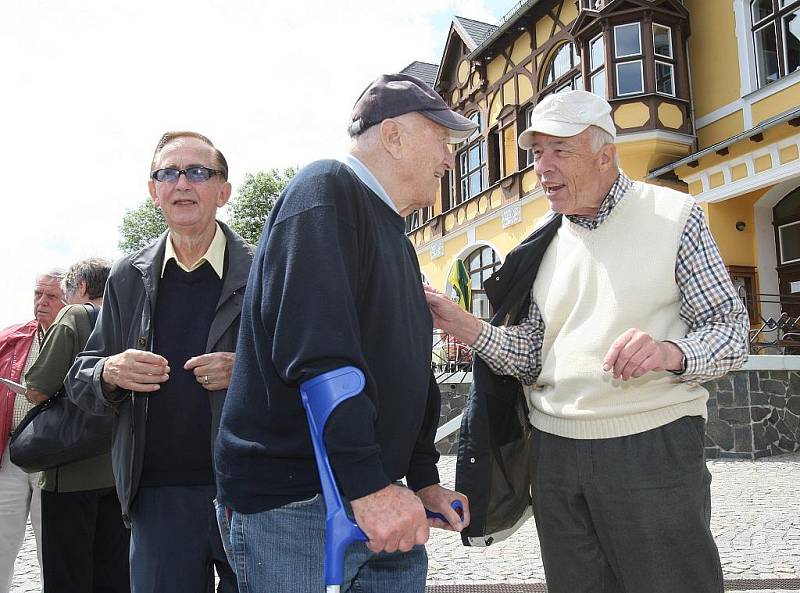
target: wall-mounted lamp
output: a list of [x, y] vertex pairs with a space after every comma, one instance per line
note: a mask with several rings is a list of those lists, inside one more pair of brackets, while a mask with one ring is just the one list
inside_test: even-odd
[[744, 231], [746, 227], [746, 223], [740, 220], [735, 223], [735, 227], [737, 231]]

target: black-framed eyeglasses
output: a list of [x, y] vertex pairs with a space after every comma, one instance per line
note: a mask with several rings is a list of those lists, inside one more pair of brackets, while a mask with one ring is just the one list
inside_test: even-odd
[[164, 168], [156, 170], [151, 173], [151, 178], [156, 181], [164, 183], [170, 183], [177, 182], [181, 174], [184, 174], [189, 182], [196, 183], [206, 182], [210, 177], [221, 174], [223, 172], [202, 166], [193, 166], [186, 169], [168, 168]]

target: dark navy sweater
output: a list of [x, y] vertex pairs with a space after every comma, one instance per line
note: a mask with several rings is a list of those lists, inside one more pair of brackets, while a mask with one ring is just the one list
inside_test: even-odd
[[205, 353], [209, 331], [221, 293], [222, 281], [208, 262], [191, 272], [187, 272], [178, 267], [174, 260], [170, 260], [160, 281], [154, 317], [154, 352], [166, 358], [170, 367], [170, 379], [161, 385], [159, 390], [149, 395], [143, 467], [140, 486], [199, 485], [213, 484], [214, 478], [211, 460], [211, 410], [208, 392], [197, 381], [193, 372], [184, 370], [183, 366], [189, 358]]
[[425, 300], [415, 250], [404, 233], [404, 220], [358, 179], [351, 169], [337, 161], [318, 161], [301, 170], [286, 189], [266, 223], [247, 284], [233, 378], [226, 397], [214, 454], [219, 496], [224, 504], [242, 513], [258, 512], [312, 496], [321, 490], [307, 424], [299, 393], [299, 383], [346, 364], [360, 368], [368, 380], [363, 393], [340, 404], [327, 422], [325, 436], [331, 464], [345, 498], [357, 499], [405, 476], [413, 490], [438, 482], [434, 436], [439, 416], [440, 394], [431, 372], [432, 319]]

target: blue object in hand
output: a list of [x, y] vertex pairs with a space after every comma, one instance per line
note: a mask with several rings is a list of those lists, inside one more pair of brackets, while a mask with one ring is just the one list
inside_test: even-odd
[[323, 497], [326, 508], [326, 532], [324, 570], [326, 588], [334, 587], [337, 591], [343, 581], [344, 559], [346, 548], [355, 541], [367, 541], [366, 535], [347, 514], [329, 462], [323, 436], [325, 425], [332, 411], [342, 402], [361, 393], [366, 385], [363, 373], [355, 367], [345, 366], [322, 374], [300, 385], [301, 398], [307, 415], [316, 462], [319, 472]]
[[[324, 567], [325, 584], [328, 591], [338, 591], [343, 581], [344, 558], [347, 547], [355, 541], [368, 541], [367, 536], [347, 514], [330, 465], [323, 436], [326, 423], [333, 410], [342, 402], [361, 393], [365, 385], [364, 375], [357, 367], [346, 366], [322, 374], [300, 385], [301, 399], [306, 412], [315, 458], [319, 473], [323, 497], [326, 508], [326, 533]], [[441, 513], [434, 513], [426, 509], [426, 516], [448, 522]], [[451, 507], [463, 517], [463, 508], [461, 502], [456, 500]]]
[[[448, 521], [442, 513], [434, 512], [426, 509], [426, 515], [428, 518], [432, 518], [441, 520], [446, 523], [450, 523]], [[451, 507], [457, 512], [459, 516], [463, 519], [463, 506], [460, 500], [456, 500], [451, 503]]]

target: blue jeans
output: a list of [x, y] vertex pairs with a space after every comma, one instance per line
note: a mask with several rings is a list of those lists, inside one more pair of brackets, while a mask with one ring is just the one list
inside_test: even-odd
[[[223, 541], [238, 579], [240, 593], [321, 593], [325, 591], [324, 575], [325, 507], [321, 496], [317, 495], [312, 499], [289, 504], [282, 507], [255, 514], [227, 513], [224, 508], [218, 507], [217, 514]], [[342, 593], [424, 593], [427, 573], [427, 555], [424, 546], [416, 546], [408, 553], [372, 553], [362, 541], [349, 546], [345, 559], [344, 582], [341, 588]]]

